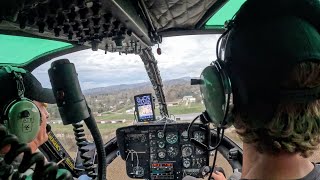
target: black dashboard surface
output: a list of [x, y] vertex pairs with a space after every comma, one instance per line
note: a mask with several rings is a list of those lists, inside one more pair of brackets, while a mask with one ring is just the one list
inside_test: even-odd
[[[208, 166], [209, 160], [209, 152], [202, 147], [196, 146], [191, 142], [189, 140], [187, 130], [190, 123], [177, 123], [173, 124], [150, 124], [136, 125], [120, 128], [117, 131], [117, 142], [122, 159], [126, 161], [126, 167], [127, 175], [132, 178], [149, 179], [181, 179], [187, 175], [191, 175], [195, 177], [200, 177], [200, 168], [204, 166]], [[190, 136], [206, 145], [210, 142], [210, 132], [208, 126], [201, 124], [194, 124], [190, 129]]]

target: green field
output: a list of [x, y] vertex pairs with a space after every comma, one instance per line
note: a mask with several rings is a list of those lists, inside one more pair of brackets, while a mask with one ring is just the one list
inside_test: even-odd
[[[192, 105], [184, 106], [185, 105], [179, 106], [172, 106], [168, 107], [169, 114], [177, 115], [182, 114], [197, 113], [205, 111], [203, 110], [205, 109], [203, 104], [190, 104]], [[159, 114], [159, 109], [156, 109], [156, 114]]]
[[134, 115], [133, 114], [121, 113], [110, 113], [108, 114], [104, 114], [101, 116], [95, 117], [96, 120], [121, 120], [125, 119], [128, 120], [132, 120], [134, 119]]
[[[172, 106], [168, 107], [169, 114], [177, 115], [181, 114], [198, 113], [204, 111], [204, 107], [203, 104], [192, 104], [187, 106], [183, 105], [177, 106]], [[98, 120], [107, 120], [105, 121], [112, 120], [124, 120], [122, 119], [130, 120], [134, 120], [134, 115], [125, 113], [125, 109], [121, 109], [115, 113], [114, 112], [110, 112], [102, 113], [102, 116], [95, 117], [97, 121]], [[160, 115], [159, 110], [157, 107], [155, 110], [156, 115]]]
[[[75, 157], [77, 149], [75, 138], [72, 125], [65, 125], [67, 126], [60, 124], [51, 124], [51, 128], [54, 133], [65, 148], [69, 154], [73, 157]], [[116, 136], [115, 135], [116, 129], [122, 127], [127, 126], [132, 124], [132, 121], [127, 123], [111, 124], [98, 124], [98, 127], [103, 138], [104, 143], [108, 142], [111, 139]], [[91, 134], [84, 123], [84, 127], [87, 140], [88, 140], [92, 141], [92, 137]]]

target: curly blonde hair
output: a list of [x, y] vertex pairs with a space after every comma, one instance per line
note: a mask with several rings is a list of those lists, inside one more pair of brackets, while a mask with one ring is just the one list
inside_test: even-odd
[[[273, 117], [265, 126], [264, 128], [253, 128], [253, 122], [251, 122], [240, 112], [235, 112], [235, 127], [237, 128], [237, 132], [245, 143], [254, 143], [258, 151], [262, 153], [266, 153], [277, 154], [281, 152], [290, 153], [299, 153], [304, 157], [308, 157], [319, 147], [320, 139], [320, 100], [316, 100], [308, 103], [279, 103]], [[282, 84], [283, 87], [288, 88], [299, 88], [314, 87], [320, 85], [320, 64], [309, 62], [304, 62], [295, 66], [293, 70]]]

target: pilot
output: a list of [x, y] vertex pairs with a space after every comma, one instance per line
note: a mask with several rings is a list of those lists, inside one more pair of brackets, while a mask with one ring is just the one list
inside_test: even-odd
[[[320, 166], [307, 159], [319, 148], [320, 138], [320, 29], [320, 0], [275, 0], [265, 1], [247, 0], [242, 6], [228, 27], [229, 32], [224, 34], [224, 54], [221, 60], [224, 69], [230, 79], [233, 98], [232, 103], [231, 118], [235, 127], [243, 142], [243, 160], [242, 179], [287, 179], [320, 180]], [[210, 107], [205, 103], [208, 112]]]
[[[0, 87], [0, 112], [2, 113], [0, 117], [0, 122], [3, 123], [4, 119], [9, 119], [3, 114], [5, 109], [8, 107], [8, 103], [18, 99], [17, 96], [17, 83], [12, 76], [13, 72], [9, 73], [8, 68], [9, 67], [9, 71], [16, 71], [22, 74], [23, 83], [19, 85], [24, 86], [24, 91], [23, 96], [27, 98], [32, 101], [39, 111], [41, 120], [39, 129], [36, 133], [35, 138], [27, 142], [32, 152], [33, 153], [37, 151], [40, 146], [48, 140], [48, 135], [46, 129], [47, 121], [49, 117], [49, 114], [47, 110], [47, 103], [54, 104], [56, 103], [55, 98], [51, 89], [43, 88], [40, 82], [30, 73], [24, 70], [24, 69], [8, 66], [6, 70], [6, 68], [0, 68], [0, 84], [2, 84]], [[22, 156], [18, 156], [12, 164], [16, 170], [18, 168], [22, 160]], [[10, 151], [10, 144], [0, 150], [0, 156], [3, 156]], [[67, 174], [71, 175], [67, 170], [63, 169], [58, 169], [57, 176], [58, 177], [63, 174]], [[23, 174], [27, 175], [27, 179], [31, 179], [33, 166]], [[90, 179], [85, 173], [78, 178], [78, 180], [88, 180]]]
[[[49, 114], [47, 110], [47, 103], [54, 104], [55, 100], [52, 90], [50, 89], [43, 88], [40, 82], [29, 72], [26, 72], [22, 74], [23, 80], [23, 84], [25, 89], [24, 96], [25, 97], [33, 101], [40, 113], [41, 121], [39, 129], [35, 137], [31, 142], [27, 142], [32, 152], [36, 152], [40, 146], [48, 140], [48, 136], [46, 130], [47, 121], [49, 117]], [[0, 101], [1, 123], [3, 123], [4, 115], [4, 110], [8, 103], [14, 100], [17, 96], [17, 86], [15, 81], [12, 75], [12, 73], [8, 73], [5, 68], [0, 68], [0, 84], [1, 82], [0, 91], [0, 97], [1, 97]], [[10, 149], [10, 144], [1, 150], [1, 154], [7, 153]], [[18, 71], [23, 71], [22, 69], [18, 69]], [[15, 69], [14, 67], [11, 68]]]
[[[0, 110], [1, 114], [0, 119], [1, 124], [4, 124], [5, 119], [8, 119], [8, 114], [6, 114], [11, 112], [5, 112], [5, 109], [9, 108], [9, 104], [19, 99], [17, 93], [17, 84], [13, 76], [14, 71], [21, 72], [23, 78], [24, 94], [23, 96], [33, 102], [36, 107], [37, 107], [40, 114], [40, 126], [35, 128], [33, 124], [27, 123], [26, 124], [29, 128], [32, 127], [30, 131], [37, 131], [34, 139], [28, 140], [24, 139], [25, 137], [30, 135], [28, 133], [24, 134], [16, 134], [21, 141], [28, 144], [31, 149], [33, 153], [37, 151], [39, 146], [40, 146], [48, 140], [48, 136], [46, 130], [47, 121], [49, 117], [49, 114], [47, 110], [47, 103], [54, 104], [55, 100], [52, 90], [50, 89], [43, 88], [41, 84], [31, 73], [27, 72], [22, 69], [13, 67], [5, 68], [0, 68], [0, 84], [1, 82], [0, 91]], [[22, 159], [21, 156], [18, 156], [12, 165], [17, 169]], [[3, 155], [10, 151], [10, 145], [8, 145], [2, 148], [0, 153]], [[13, 129], [15, 125], [8, 123], [7, 128], [8, 131], [13, 133], [17, 130]], [[8, 121], [14, 121], [18, 129], [21, 124], [21, 119], [15, 119], [13, 118]], [[13, 107], [11, 111], [15, 111]]]

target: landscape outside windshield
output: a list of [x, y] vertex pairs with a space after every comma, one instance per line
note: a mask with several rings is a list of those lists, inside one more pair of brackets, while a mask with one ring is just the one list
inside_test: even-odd
[[[66, 58], [75, 64], [82, 89], [89, 105], [92, 110], [105, 143], [115, 136], [115, 132], [117, 128], [125, 126], [132, 125], [134, 121], [134, 96], [139, 94], [154, 93], [152, 86], [140, 57], [136, 55], [120, 55], [117, 53], [110, 53], [106, 54], [101, 50], [95, 52], [90, 49], [55, 58], [55, 60]], [[203, 69], [216, 59], [215, 48], [218, 35], [198, 35], [196, 36], [184, 36], [165, 38], [160, 46], [162, 52], [161, 56], [156, 54], [156, 48], [153, 49], [164, 85], [163, 89], [171, 118], [175, 118], [177, 122], [189, 122], [205, 109], [201, 97], [199, 86], [190, 86], [190, 78], [199, 78]], [[63, 126], [56, 105], [49, 105], [48, 110], [50, 114], [49, 122], [53, 131], [73, 158], [76, 156], [77, 148], [71, 125]], [[125, 173], [125, 162], [120, 158], [116, 158], [114, 162], [108, 168], [108, 179], [129, 179]], [[33, 74], [39, 79], [43, 86], [47, 87], [51, 87], [47, 71], [48, 71], [52, 60], [34, 70]], [[227, 161], [218, 156], [217, 164], [225, 169], [227, 177], [233, 172]], [[226, 130], [226, 135], [241, 146], [243, 146], [233, 127]], [[156, 102], [155, 112], [158, 119], [160, 119], [158, 103]], [[319, 157], [314, 156], [310, 157], [315, 161], [319, 161]], [[86, 138], [91, 139], [90, 133], [86, 131]]]
[[[120, 55], [117, 53], [106, 53], [101, 50], [95, 52], [90, 49], [55, 58], [54, 60], [66, 58], [75, 64], [81, 86], [84, 93], [97, 122], [105, 143], [115, 136], [115, 132], [117, 128], [125, 126], [132, 125], [134, 121], [134, 96], [140, 94], [154, 93], [152, 86], [142, 61], [138, 55]], [[189, 122], [202, 112], [204, 111], [204, 107], [199, 86], [190, 86], [190, 78], [199, 78], [203, 69], [216, 59], [215, 48], [218, 35], [199, 35], [195, 36], [185, 36], [164, 38], [160, 47], [162, 50], [162, 55], [157, 55], [155, 46], [154, 48], [154, 55], [158, 62], [158, 65], [164, 86], [163, 88], [170, 116], [178, 122]], [[53, 131], [73, 158], [76, 156], [77, 149], [71, 125], [65, 126], [62, 124], [57, 107], [54, 105], [49, 105], [48, 110], [50, 114], [50, 118], [49, 122]], [[124, 162], [121, 158], [117, 158], [108, 171], [108, 175], [113, 179], [128, 179], [125, 173], [125, 166]], [[47, 87], [51, 87], [47, 72], [52, 61], [51, 61], [34, 70], [33, 74], [39, 79], [43, 86]], [[158, 103], [155, 101], [155, 108], [156, 120], [160, 119]], [[226, 134], [238, 142], [239, 140], [231, 129]], [[225, 160], [224, 164], [220, 163], [223, 167], [230, 167]], [[86, 138], [91, 139], [90, 134], [87, 130]], [[229, 169], [225, 171], [233, 171]]]
[[[102, 131], [105, 142], [114, 136], [116, 128], [132, 124], [134, 119], [134, 96], [140, 94], [152, 93], [155, 98], [154, 91], [142, 61], [138, 55], [120, 55], [117, 53], [106, 53], [101, 50], [96, 52], [89, 49], [62, 56], [53, 60], [66, 58], [75, 64], [81, 86], [93, 113]], [[158, 61], [158, 65], [164, 86], [163, 88], [170, 116], [180, 122], [190, 121], [200, 113], [204, 111], [204, 107], [201, 97], [199, 86], [190, 86], [190, 78], [198, 78], [203, 69], [216, 59], [215, 48], [218, 35], [198, 35], [196, 36], [185, 36], [164, 38], [163, 43], [159, 45], [162, 50], [162, 54], [158, 55], [153, 47], [155, 57]], [[72, 140], [74, 139], [71, 127], [63, 126], [56, 105], [47, 107], [50, 114], [50, 123], [56, 131], [57, 136], [63, 136], [65, 140], [69, 139], [69, 135]], [[48, 70], [52, 61], [50, 61], [35, 69], [32, 73], [37, 77], [44, 87], [51, 87], [48, 75]], [[156, 120], [160, 118], [158, 103], [156, 100], [155, 107]]]

